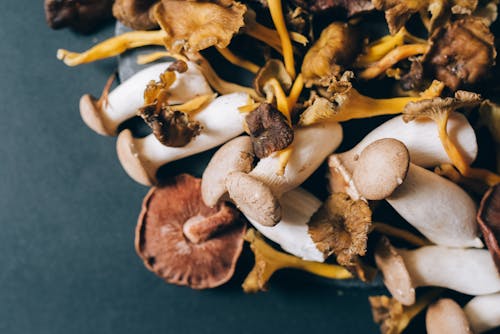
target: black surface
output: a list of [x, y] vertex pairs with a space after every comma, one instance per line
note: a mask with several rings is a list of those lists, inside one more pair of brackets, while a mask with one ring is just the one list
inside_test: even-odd
[[58, 47], [81, 51], [113, 34], [113, 22], [95, 35], [84, 36], [68, 31], [52, 31], [45, 25], [42, 1], [2, 1], [0, 5], [0, 94], [3, 118], [0, 122], [0, 266], [0, 333], [321, 333], [373, 333], [379, 331], [372, 322], [367, 297], [381, 291], [337, 288], [327, 281], [291, 271], [278, 274], [271, 282], [270, 292], [246, 296], [239, 287], [250, 265], [248, 253], [238, 268], [238, 273], [230, 283], [221, 288], [201, 292], [165, 284], [142, 265], [133, 248], [134, 230], [142, 199], [148, 189], [137, 184], [125, 175], [116, 157], [115, 139], [96, 135], [82, 123], [78, 110], [78, 100], [83, 93], [89, 92], [98, 95], [107, 78], [117, 67], [114, 59], [74, 68], [67, 67], [54, 56]]

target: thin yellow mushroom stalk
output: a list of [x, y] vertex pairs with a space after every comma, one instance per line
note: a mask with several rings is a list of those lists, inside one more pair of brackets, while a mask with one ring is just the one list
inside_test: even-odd
[[169, 107], [173, 110], [174, 110], [186, 113], [194, 113], [200, 110], [207, 105], [217, 97], [217, 94], [204, 94], [206, 95], [201, 95], [194, 98], [182, 104], [178, 105], [173, 105]]
[[294, 79], [296, 75], [295, 68], [293, 49], [289, 33], [286, 26], [281, 0], [269, 0], [268, 4], [272, 19], [277, 31], [280, 38], [285, 66], [292, 79]]
[[371, 225], [371, 230], [390, 237], [394, 237], [405, 241], [413, 245], [421, 247], [426, 246], [433, 245], [430, 241], [422, 237], [420, 237], [404, 229], [402, 229], [380, 222], [376, 222]]
[[146, 64], [151, 63], [160, 59], [169, 57], [172, 58], [186, 62], [190, 61], [189, 60], [188, 58], [182, 55], [178, 54], [174, 54], [168, 51], [157, 51], [146, 54], [138, 55], [137, 58], [137, 64], [142, 65]]
[[418, 97], [401, 97], [385, 99], [377, 99], [361, 95], [356, 89], [352, 88], [345, 92], [334, 95], [332, 102], [327, 99], [322, 97], [318, 97], [313, 101], [312, 105], [305, 110], [300, 118], [299, 125], [306, 126], [325, 121], [338, 122], [343, 122], [353, 119], [366, 118], [384, 115], [393, 115], [402, 113], [405, 107], [408, 103], [427, 99], [431, 97], [439, 96], [444, 88], [443, 82], [435, 81]]
[[348, 270], [343, 267], [336, 265], [317, 262], [303, 260], [299, 258], [276, 250], [266, 243], [261, 235], [253, 229], [248, 229], [245, 239], [249, 244], [255, 256], [255, 264], [252, 270], [247, 277], [242, 285], [243, 289], [246, 293], [253, 293], [267, 290], [269, 280], [276, 271], [286, 268], [290, 268], [302, 270], [322, 277], [334, 279], [349, 279], [354, 277]]
[[98, 44], [86, 51], [81, 53], [71, 52], [64, 49], [59, 49], [57, 52], [57, 58], [69, 66], [75, 66], [119, 55], [129, 49], [150, 45], [156, 45], [163, 46], [166, 35], [164, 31], [160, 30], [155, 31], [134, 31], [125, 33], [108, 39]]
[[449, 136], [447, 129], [447, 123], [451, 112], [460, 108], [474, 107], [478, 105], [482, 102], [480, 95], [474, 93], [463, 91], [457, 91], [454, 97], [428, 99], [410, 103], [405, 107], [403, 120], [406, 122], [421, 118], [429, 118], [435, 121], [437, 125], [439, 137], [446, 152], [452, 163], [463, 176], [468, 178], [480, 180], [489, 186], [492, 186], [500, 182], [500, 176], [486, 169], [471, 168], [466, 158], [463, 153]]
[[241, 58], [236, 55], [227, 48], [216, 48], [219, 53], [227, 60], [234, 65], [242, 68], [245, 69], [250, 72], [255, 74], [260, 70], [259, 66], [247, 60]]
[[443, 291], [443, 289], [433, 289], [421, 296], [420, 296], [414, 304], [410, 306], [404, 306], [395, 299], [383, 295], [381, 296], [372, 296], [368, 298], [371, 305], [373, 318], [375, 323], [379, 324], [380, 328], [382, 334], [400, 334], [405, 330], [413, 318], [414, 318], [436, 299]]

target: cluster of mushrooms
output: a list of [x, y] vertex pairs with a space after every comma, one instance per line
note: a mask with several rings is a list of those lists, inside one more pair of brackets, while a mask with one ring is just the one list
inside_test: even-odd
[[[56, 56], [70, 67], [121, 54], [127, 50], [153, 44], [166, 48], [137, 58], [139, 64], [153, 63], [112, 89], [113, 77], [107, 82], [100, 99], [86, 93], [79, 102], [83, 122], [100, 135], [117, 136], [117, 155], [126, 172], [137, 182], [152, 187], [143, 202], [136, 232], [135, 248], [147, 268], [170, 283], [201, 289], [224, 285], [232, 276], [246, 239], [255, 255], [255, 265], [242, 285], [245, 292], [265, 291], [274, 272], [283, 268], [294, 268], [332, 279], [359, 279], [368, 283], [379, 271], [391, 296], [370, 296], [374, 319], [384, 333], [401, 333], [415, 315], [427, 308], [426, 325], [428, 333], [482, 333], [500, 325], [500, 126], [495, 39], [492, 32], [497, 16], [498, 0], [289, 0], [153, 0], [63, 1], [45, 0], [47, 19], [51, 27], [89, 28], [111, 15], [133, 30], [100, 43], [81, 53], [59, 49]], [[218, 147], [200, 178], [185, 174], [161, 178], [157, 171], [168, 163]], [[252, 86], [220, 76], [206, 57], [208, 50], [254, 76]], [[377, 127], [356, 128], [366, 136], [347, 152], [336, 152], [343, 140], [355, 134], [342, 128], [344, 122], [386, 115]], [[497, 165], [471, 166], [478, 155], [477, 131], [486, 132]], [[327, 178], [313, 187], [328, 189], [328, 197], [320, 198], [300, 186], [322, 166], [327, 168]], [[379, 210], [390, 208], [405, 221], [406, 229], [377, 220]], [[150, 134], [140, 138], [123, 124], [137, 116], [150, 128]], [[464, 306], [447, 297], [450, 290], [469, 296]]]

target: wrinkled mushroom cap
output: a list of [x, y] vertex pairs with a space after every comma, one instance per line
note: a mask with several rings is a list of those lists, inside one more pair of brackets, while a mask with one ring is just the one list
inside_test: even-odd
[[305, 9], [309, 12], [318, 13], [327, 12], [334, 8], [342, 8], [346, 10], [348, 17], [356, 15], [362, 13], [368, 12], [374, 9], [372, 1], [366, 0], [293, 0], [297, 5]]
[[166, 40], [166, 45], [169, 50], [174, 53], [179, 53], [183, 49], [193, 53], [207, 48], [213, 46], [224, 48], [228, 46], [232, 38], [244, 24], [243, 16], [247, 9], [245, 5], [237, 2], [233, 2], [227, 6], [211, 2], [180, 1], [176, 0], [162, 0], [160, 4], [154, 6], [154, 15], [161, 27], [167, 34]]
[[404, 314], [404, 310], [402, 304], [396, 300], [383, 295], [381, 296], [370, 296], [369, 301], [371, 306], [373, 319], [375, 323], [379, 324], [381, 333], [384, 334], [390, 334], [399, 333], [399, 326]]
[[477, 216], [478, 223], [484, 237], [487, 246], [497, 268], [500, 274], [500, 243], [499, 245], [500, 237], [500, 184], [497, 184], [489, 189], [482, 198], [479, 210]]
[[148, 30], [157, 28], [158, 25], [149, 9], [159, 0], [115, 0], [112, 8], [114, 17], [123, 24], [135, 30]]
[[384, 283], [387, 288], [391, 293], [394, 298], [404, 305], [411, 305], [415, 303], [415, 290], [410, 276], [402, 257], [395, 248], [394, 248], [386, 237], [382, 237], [380, 241], [378, 242], [375, 253], [375, 259], [377, 266], [381, 271], [383, 275]]
[[357, 189], [366, 199], [373, 200], [380, 200], [390, 196], [398, 186], [402, 184], [408, 171], [410, 159], [408, 150], [404, 144], [396, 139], [387, 138], [378, 140], [367, 146], [361, 153], [353, 173], [353, 180]]
[[266, 84], [269, 80], [273, 78], [277, 80], [281, 85], [284, 91], [288, 91], [292, 85], [292, 79], [287, 71], [283, 62], [277, 59], [269, 59], [265, 64], [257, 73], [253, 81], [253, 85], [258, 94], [266, 97], [267, 91]]
[[[214, 208], [207, 207], [202, 201], [200, 189], [201, 180], [187, 174], [183, 174], [174, 178], [168, 183], [159, 187], [152, 188], [144, 199], [136, 230], [135, 248], [147, 268], [168, 282], [179, 285], [185, 285], [195, 289], [200, 289], [216, 287], [228, 281], [233, 275], [236, 263], [242, 249], [245, 226], [242, 222], [238, 220], [236, 211], [222, 204]], [[236, 220], [223, 231], [219, 231], [208, 240], [197, 243], [191, 242], [183, 232], [184, 225], [195, 220], [199, 221], [208, 220], [214, 217], [216, 218]], [[222, 225], [228, 225], [226, 221]]]
[[426, 329], [428, 334], [444, 334], [448, 333], [459, 334], [473, 334], [466, 315], [460, 306], [454, 301], [452, 299], [444, 298], [429, 306], [426, 316]]

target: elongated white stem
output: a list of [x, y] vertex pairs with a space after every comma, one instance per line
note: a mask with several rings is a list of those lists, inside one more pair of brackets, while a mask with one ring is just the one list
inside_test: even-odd
[[476, 205], [466, 192], [452, 182], [436, 174], [414, 164], [410, 164], [407, 176], [404, 181], [387, 200], [400, 215], [430, 240], [439, 245], [454, 247], [482, 247], [483, 245], [477, 235], [476, 210]]
[[219, 145], [244, 132], [243, 125], [243, 115], [239, 112], [238, 108], [248, 103], [249, 96], [243, 92], [219, 96], [206, 107], [192, 117], [203, 126], [201, 133], [190, 141], [185, 147], [168, 147], [160, 143], [153, 134], [141, 139], [133, 138], [130, 131], [126, 130], [121, 132], [117, 140], [117, 148], [118, 156], [123, 167], [132, 178], [141, 184], [150, 185], [156, 182], [156, 173], [159, 167], [173, 161], [205, 151]]
[[500, 277], [488, 251], [476, 249], [452, 249], [440, 246], [427, 246], [414, 250], [398, 250], [399, 254], [402, 256], [414, 287], [431, 286], [445, 287], [454, 290], [471, 295], [482, 295], [495, 293], [500, 291]]
[[500, 326], [500, 293], [496, 293], [496, 294], [480, 296], [474, 298], [467, 303], [464, 308], [464, 312], [469, 320], [471, 328], [475, 334], [479, 334]]
[[300, 187], [283, 194], [280, 200], [281, 206], [283, 210], [282, 217], [279, 223], [272, 227], [265, 226], [249, 218], [250, 223], [266, 237], [280, 245], [283, 249], [291, 254], [306, 260], [324, 262], [325, 256], [316, 246], [308, 232], [308, 223], [311, 217], [318, 209], [322, 204], [320, 200], [310, 193]]
[[[86, 124], [96, 132], [109, 135], [115, 135], [120, 124], [126, 120], [135, 116], [138, 108], [144, 104], [144, 91], [148, 83], [152, 80], [157, 81], [161, 73], [165, 71], [172, 62], [165, 62], [153, 65], [137, 73], [121, 84], [109, 93], [108, 100], [100, 109], [95, 109], [90, 106], [83, 104], [80, 109], [82, 117]], [[169, 104], [179, 104], [190, 100], [199, 95], [211, 94], [213, 92], [202, 74], [194, 63], [188, 62], [188, 70], [183, 73], [177, 73], [177, 77], [170, 89]], [[107, 134], [95, 128], [97, 127], [106, 129]]]
[[278, 156], [274, 155], [261, 159], [254, 169], [248, 174], [269, 186], [273, 193], [278, 197], [285, 193], [297, 187], [301, 184], [319, 167], [326, 157], [334, 151], [341, 143], [343, 134], [340, 124], [336, 123], [323, 123], [312, 126], [297, 129], [294, 134], [295, 138], [292, 144], [294, 148], [287, 165], [284, 174], [281, 176], [275, 174], [280, 164]]

